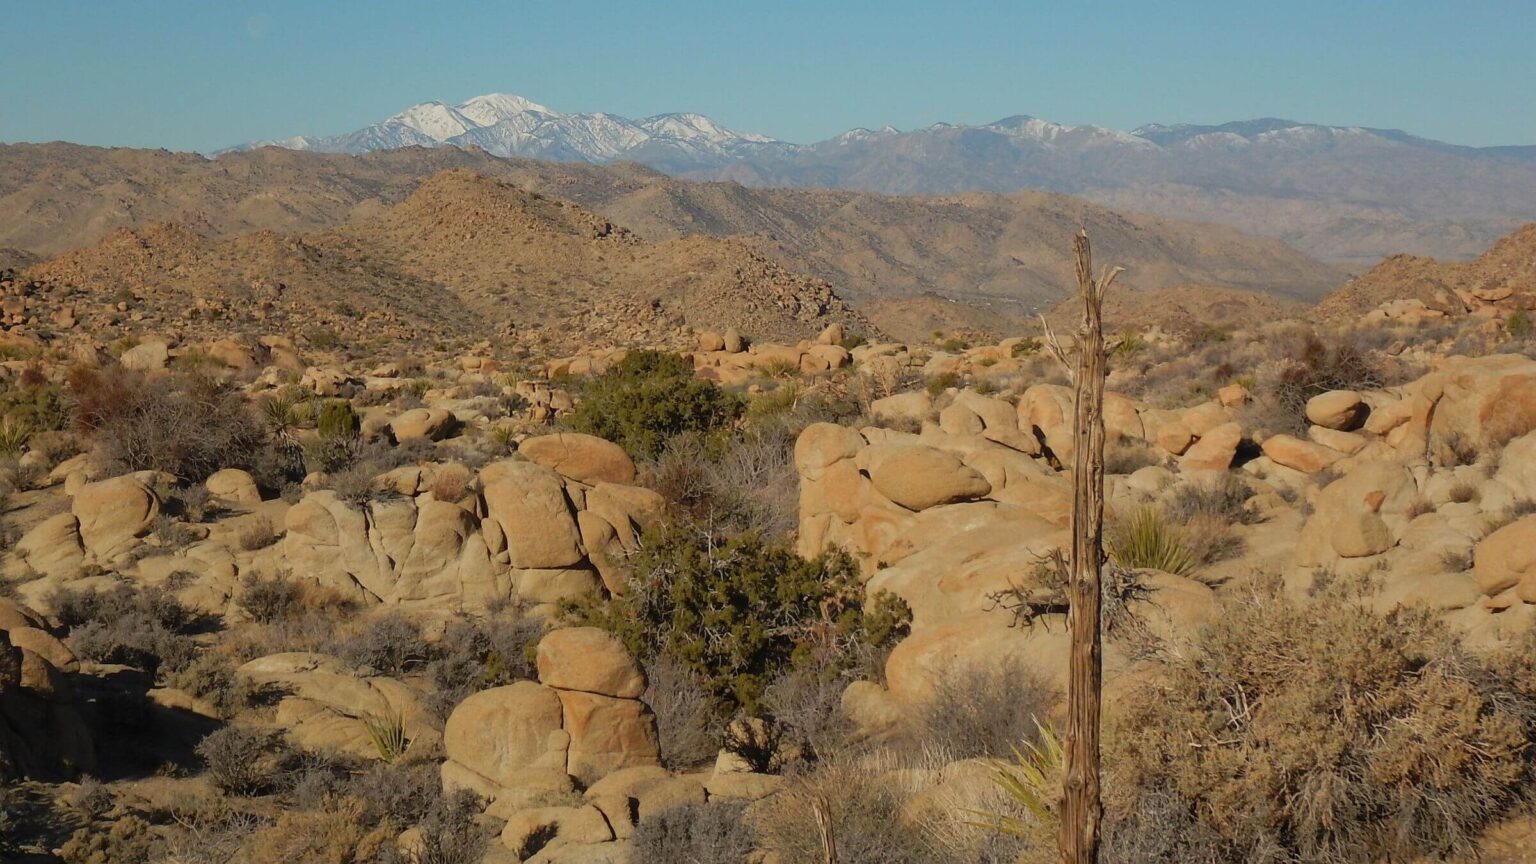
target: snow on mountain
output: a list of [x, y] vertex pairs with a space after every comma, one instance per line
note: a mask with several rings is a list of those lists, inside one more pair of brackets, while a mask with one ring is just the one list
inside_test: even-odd
[[[1011, 151], [1020, 165], [1040, 157], [1100, 160], [1106, 167], [1123, 164], [1121, 156], [1173, 158], [1180, 153], [1255, 151], [1301, 153], [1340, 147], [1409, 144], [1455, 149], [1389, 130], [1326, 126], [1269, 117], [1217, 125], [1151, 124], [1129, 132], [1099, 126], [1061, 124], [1023, 114], [980, 125], [937, 123], [905, 133], [888, 126], [875, 130], [855, 128], [818, 144], [799, 145], [727, 128], [707, 116], [692, 112], [666, 113], [634, 120], [609, 113], [563, 113], [517, 95], [491, 92], [455, 105], [433, 100], [414, 105], [388, 119], [347, 134], [325, 137], [304, 136], [239, 145], [235, 150], [264, 146], [354, 154], [401, 147], [474, 146], [496, 155], [601, 163], [629, 159], [669, 173], [719, 177], [739, 163], [764, 169], [788, 183], [798, 170], [820, 182], [828, 182], [818, 160], [835, 159], [835, 170], [853, 170], [846, 161], [851, 153], [878, 160], [881, 153], [902, 151], [901, 164], [911, 164], [912, 152], [908, 139], [959, 142], [960, 153], [975, 152], [987, 172], [997, 168], [999, 155]], [[975, 130], [1003, 137], [1003, 143], [969, 138]], [[953, 158], [939, 168], [949, 172], [959, 164]], [[1044, 170], [1045, 162], [1023, 171]]]
[[520, 156], [601, 163], [643, 155], [646, 162], [663, 163], [680, 170], [716, 166], [744, 153], [792, 151], [795, 147], [763, 135], [735, 132], [696, 112], [665, 114], [634, 120], [607, 113], [562, 113], [517, 95], [493, 93], [479, 96], [453, 107], [438, 101], [419, 103], [384, 121], [344, 135], [325, 137], [301, 137], [239, 145], [234, 151], [264, 146], [351, 153], [414, 146], [477, 146], [497, 156]]
[[437, 141], [444, 141], [464, 133], [480, 125], [454, 108], [441, 102], [433, 101], [415, 105], [385, 121], [384, 126], [395, 124], [411, 129]]
[[460, 113], [480, 127], [491, 126], [520, 114], [531, 112], [546, 114], [556, 114], [551, 109], [520, 96], [500, 93], [492, 93], [473, 98], [457, 106]]

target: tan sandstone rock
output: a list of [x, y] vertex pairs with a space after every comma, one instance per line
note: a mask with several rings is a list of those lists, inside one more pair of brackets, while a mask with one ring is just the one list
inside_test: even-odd
[[638, 665], [620, 640], [611, 633], [596, 627], [571, 627], [554, 630], [544, 636], [537, 645], [536, 662], [540, 682], [548, 686], [566, 690], [579, 690], [618, 698], [637, 699], [645, 692], [646, 681]]
[[551, 468], [563, 476], [590, 484], [602, 481], [629, 485], [635, 481], [635, 464], [620, 446], [599, 437], [580, 433], [556, 433], [528, 438], [519, 445], [518, 452], [533, 462]]

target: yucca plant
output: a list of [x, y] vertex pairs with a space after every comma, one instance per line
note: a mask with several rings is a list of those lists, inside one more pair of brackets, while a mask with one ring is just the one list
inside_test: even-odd
[[0, 422], [0, 454], [11, 456], [18, 454], [27, 444], [33, 432], [31, 425], [24, 420], [20, 420], [12, 416], [6, 415]]
[[502, 424], [491, 427], [489, 435], [492, 441], [503, 450], [508, 451], [515, 450], [517, 430], [509, 424]]
[[1106, 550], [1112, 562], [1122, 568], [1135, 569], [1155, 569], [1179, 575], [1187, 575], [1195, 569], [1197, 557], [1182, 530], [1168, 520], [1155, 507], [1143, 507], [1132, 512], [1128, 518], [1113, 525], [1107, 537]]
[[370, 714], [362, 719], [370, 740], [383, 762], [393, 763], [403, 756], [412, 742], [406, 735], [403, 715], [397, 711], [388, 710], [382, 714], [376, 715]]
[[1059, 817], [1058, 810], [1063, 778], [1064, 750], [1060, 739], [1054, 730], [1035, 719], [1039, 743], [1025, 742], [1023, 748], [1013, 747], [1013, 761], [997, 760], [993, 765], [993, 781], [1008, 799], [1027, 813], [1027, 817], [977, 811], [971, 811], [978, 819], [968, 824], [1031, 841], [1054, 836]]
[[261, 402], [261, 410], [272, 430], [279, 434], [286, 434], [298, 426], [298, 419], [294, 401], [286, 396], [278, 395], [266, 399]]

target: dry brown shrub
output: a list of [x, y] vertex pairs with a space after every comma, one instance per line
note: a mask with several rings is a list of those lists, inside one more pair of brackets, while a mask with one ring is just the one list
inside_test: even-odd
[[435, 500], [451, 503], [456, 503], [467, 497], [470, 492], [473, 475], [465, 468], [456, 464], [440, 467], [433, 475], [429, 489]]
[[363, 827], [363, 807], [357, 800], [327, 800], [318, 810], [288, 810], [280, 814], [274, 824], [254, 833], [246, 843], [250, 864], [290, 864], [294, 862], [311, 862], [315, 864], [355, 864], [375, 860], [386, 842], [392, 842], [394, 832], [387, 824], [369, 831]]
[[228, 383], [199, 374], [178, 372], [152, 377], [113, 366], [102, 369], [79, 367], [70, 371], [69, 382], [77, 428], [94, 442], [101, 459], [116, 473], [144, 470], [164, 471], [185, 479], [199, 481], [220, 468], [250, 466], [267, 437], [239, 391]]
[[1360, 586], [1338, 582], [1301, 601], [1284, 593], [1278, 579], [1268, 579], [1230, 606], [1198, 638], [1198, 650], [1176, 660], [1145, 697], [1130, 700], [1111, 737], [1113, 777], [1106, 784], [1114, 821], [1110, 837], [1110, 860], [1248, 862], [1341, 862], [1401, 860], [1466, 851], [1480, 830], [1518, 805], [1531, 779], [1527, 749], [1536, 719], [1536, 665], [1529, 648], [1487, 662], [1467, 655], [1443, 624], [1427, 613], [1401, 609], [1380, 616], [1367, 609]]
[[246, 551], [255, 551], [273, 545], [281, 536], [275, 529], [270, 519], [266, 517], [259, 517], [247, 523], [240, 531], [237, 538], [237, 543], [240, 549]]

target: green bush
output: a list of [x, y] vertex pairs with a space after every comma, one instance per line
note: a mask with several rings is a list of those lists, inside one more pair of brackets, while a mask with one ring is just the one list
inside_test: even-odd
[[632, 563], [633, 575], [626, 593], [610, 601], [591, 601], [568, 608], [567, 615], [577, 621], [611, 630], [641, 659], [668, 658], [701, 676], [721, 702], [757, 714], [765, 688], [778, 675], [796, 668], [814, 668], [830, 676], [870, 661], [893, 645], [908, 629], [911, 613], [900, 599], [885, 593], [866, 603], [854, 561], [844, 553], [830, 553], [811, 560], [802, 559], [786, 546], [769, 543], [750, 531], [725, 542], [693, 528], [674, 528], [647, 535]]
[[317, 429], [321, 437], [329, 439], [347, 439], [355, 436], [360, 429], [360, 420], [349, 401], [342, 399], [330, 399], [321, 405], [317, 420]]
[[1269, 578], [1227, 607], [1143, 694], [1124, 700], [1126, 711], [1108, 736], [1111, 774], [1104, 786], [1109, 798], [1108, 860], [1147, 862], [1342, 862], [1432, 860], [1469, 850], [1480, 830], [1523, 806], [1532, 779], [1529, 749], [1536, 726], [1536, 656], [1530, 643], [1490, 658], [1472, 657], [1433, 613], [1400, 608], [1384, 615], [1372, 612], [1361, 586], [1336, 582], [1307, 599], [1287, 595], [1278, 578]]
[[1505, 322], [1507, 332], [1512, 339], [1522, 340], [1529, 338], [1536, 332], [1536, 328], [1529, 313], [1523, 309], [1518, 309], [1509, 315]]
[[744, 412], [744, 400], [695, 375], [690, 363], [680, 355], [651, 351], [638, 351], [627, 355], [617, 368], [582, 385], [582, 400], [568, 421], [571, 428], [618, 443], [634, 456], [657, 457], [668, 439], [687, 432], [710, 434], [732, 425]]
[[0, 382], [0, 415], [18, 427], [36, 431], [62, 430], [68, 426], [70, 416], [68, 403], [62, 388], [57, 385], [38, 380], [24, 374], [17, 382]]

